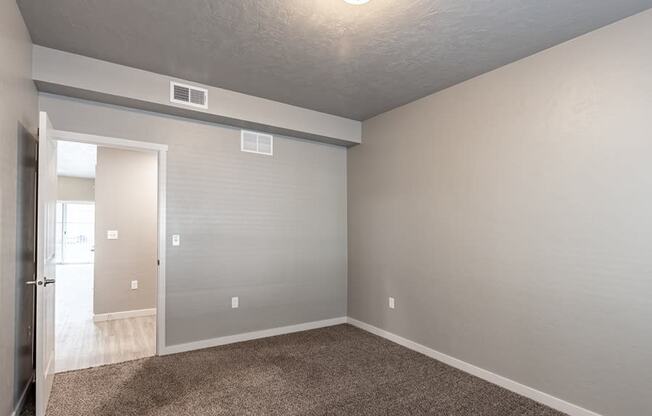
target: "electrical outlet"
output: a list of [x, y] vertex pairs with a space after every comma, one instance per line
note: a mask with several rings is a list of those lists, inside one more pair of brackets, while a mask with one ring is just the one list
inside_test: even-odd
[[232, 297], [231, 300], [231, 307], [234, 308], [238, 308], [239, 306], [239, 298], [237, 297]]
[[131, 283], [131, 289], [134, 290], [138, 289], [138, 280], [132, 280]]
[[389, 297], [389, 308], [391, 309], [395, 309], [395, 299], [393, 297]]
[[172, 245], [175, 246], [180, 246], [180, 235], [176, 234], [172, 236]]
[[119, 235], [118, 234], [118, 230], [108, 230], [107, 233], [107, 239], [112, 240], [117, 240]]

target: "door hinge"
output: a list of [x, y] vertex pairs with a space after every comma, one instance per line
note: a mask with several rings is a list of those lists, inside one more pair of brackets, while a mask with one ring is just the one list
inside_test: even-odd
[[160, 265], [160, 261], [161, 260], [157, 259], [157, 265], [161, 266]]

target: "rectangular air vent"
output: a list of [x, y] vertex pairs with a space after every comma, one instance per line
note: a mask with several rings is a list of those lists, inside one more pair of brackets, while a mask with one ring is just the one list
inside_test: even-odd
[[251, 131], [241, 130], [241, 151], [262, 154], [271, 156], [273, 153], [273, 136], [271, 135]]
[[170, 102], [207, 109], [208, 107], [208, 90], [204, 88], [183, 84], [171, 80], [170, 85]]

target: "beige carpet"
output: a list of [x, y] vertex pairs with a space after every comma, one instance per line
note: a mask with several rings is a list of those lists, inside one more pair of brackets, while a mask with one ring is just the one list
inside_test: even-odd
[[430, 415], [560, 416], [558, 412], [400, 346], [348, 325], [332, 327], [163, 357], [156, 357], [56, 375], [48, 416], [107, 415], [134, 416], [267, 415]]

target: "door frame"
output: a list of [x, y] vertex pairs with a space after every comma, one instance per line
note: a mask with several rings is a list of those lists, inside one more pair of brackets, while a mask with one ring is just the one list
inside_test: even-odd
[[156, 327], [156, 355], [162, 355], [165, 350], [165, 299], [166, 242], [166, 185], [167, 157], [168, 145], [150, 142], [138, 141], [113, 137], [59, 130], [54, 129], [51, 133], [52, 138], [62, 141], [76, 142], [134, 151], [146, 151], [157, 152], [158, 158], [158, 190], [157, 194], [158, 204], [158, 267], [156, 291], [157, 304]]

